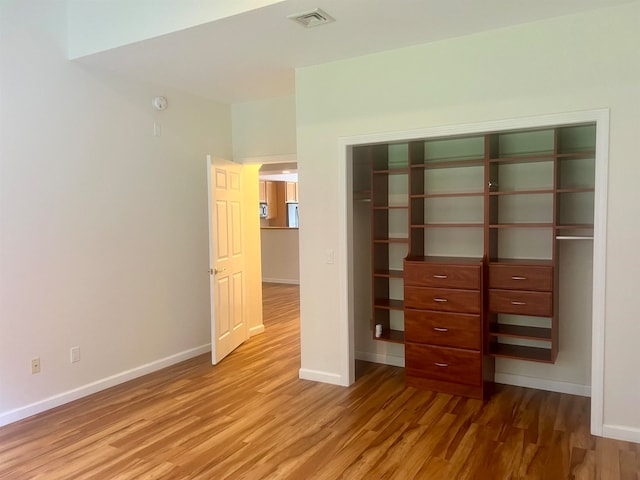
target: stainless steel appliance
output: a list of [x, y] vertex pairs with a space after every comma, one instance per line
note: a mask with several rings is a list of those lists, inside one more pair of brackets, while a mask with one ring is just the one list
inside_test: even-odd
[[268, 216], [268, 204], [264, 202], [262, 202], [259, 204], [260, 208], [260, 218], [267, 218]]
[[298, 228], [299, 224], [298, 203], [287, 203], [287, 227], [293, 227]]

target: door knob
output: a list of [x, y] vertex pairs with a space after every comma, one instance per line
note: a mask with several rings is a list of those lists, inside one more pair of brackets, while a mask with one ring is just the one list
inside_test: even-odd
[[215, 268], [213, 269], [209, 269], [208, 271], [210, 275], [214, 275], [225, 271], [226, 269], [227, 268], [223, 268], [219, 269]]

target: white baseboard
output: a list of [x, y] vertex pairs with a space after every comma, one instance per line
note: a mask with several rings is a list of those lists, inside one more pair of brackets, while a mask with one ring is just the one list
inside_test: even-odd
[[299, 285], [300, 283], [299, 279], [289, 279], [271, 278], [263, 277], [261, 282], [268, 283], [275, 283], [286, 284]]
[[299, 377], [300, 379], [343, 386], [349, 386], [349, 383], [343, 379], [341, 375], [336, 374], [328, 372], [314, 370], [310, 369], [300, 368], [299, 373]]
[[640, 429], [618, 425], [613, 425], [603, 424], [603, 437], [619, 440], [637, 443], [640, 443]]
[[90, 383], [82, 386], [12, 410], [0, 413], [0, 426], [6, 425], [84, 397], [142, 376], [191, 358], [211, 351], [211, 345], [207, 344], [178, 353], [140, 366]]
[[404, 356], [398, 356], [357, 351], [355, 354], [355, 359], [376, 363], [400, 367], [405, 367], [405, 361]]
[[548, 391], [575, 395], [589, 397], [591, 396], [591, 387], [587, 385], [583, 385], [538, 378], [504, 373], [495, 373], [495, 382], [497, 383], [525, 387]]
[[249, 330], [249, 337], [263, 333], [264, 333], [265, 329], [264, 324], [260, 324], [260, 325], [252, 327]]

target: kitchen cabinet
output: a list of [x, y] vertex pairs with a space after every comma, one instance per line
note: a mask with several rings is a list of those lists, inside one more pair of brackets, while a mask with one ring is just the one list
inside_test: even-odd
[[267, 181], [261, 180], [259, 182], [259, 202], [262, 203], [267, 203], [267, 192], [266, 185]]
[[260, 180], [259, 183], [259, 203], [266, 203], [268, 208], [268, 213], [266, 219], [269, 220], [277, 217], [278, 213], [278, 209], [276, 187], [277, 182]]
[[297, 203], [298, 201], [298, 183], [296, 182], [286, 182], [286, 203]]

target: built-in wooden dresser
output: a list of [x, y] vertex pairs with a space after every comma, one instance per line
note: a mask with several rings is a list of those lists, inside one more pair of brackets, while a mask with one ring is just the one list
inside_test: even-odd
[[484, 355], [485, 324], [483, 320], [483, 259], [450, 257], [410, 257], [405, 258], [404, 269], [405, 342], [405, 376], [407, 385], [474, 398], [487, 398], [493, 385], [493, 360]]
[[[557, 354], [558, 334], [556, 323], [552, 321], [554, 314], [554, 268], [552, 262], [542, 260], [516, 261], [496, 260], [488, 264], [488, 290], [487, 321], [489, 325], [489, 353], [503, 357], [520, 358], [525, 357], [532, 361], [553, 362]], [[499, 322], [499, 315], [512, 315], [550, 318], [547, 327], [503, 323]], [[504, 343], [499, 343], [499, 338], [509, 338], [551, 342], [551, 349], [544, 349], [523, 345]]]

